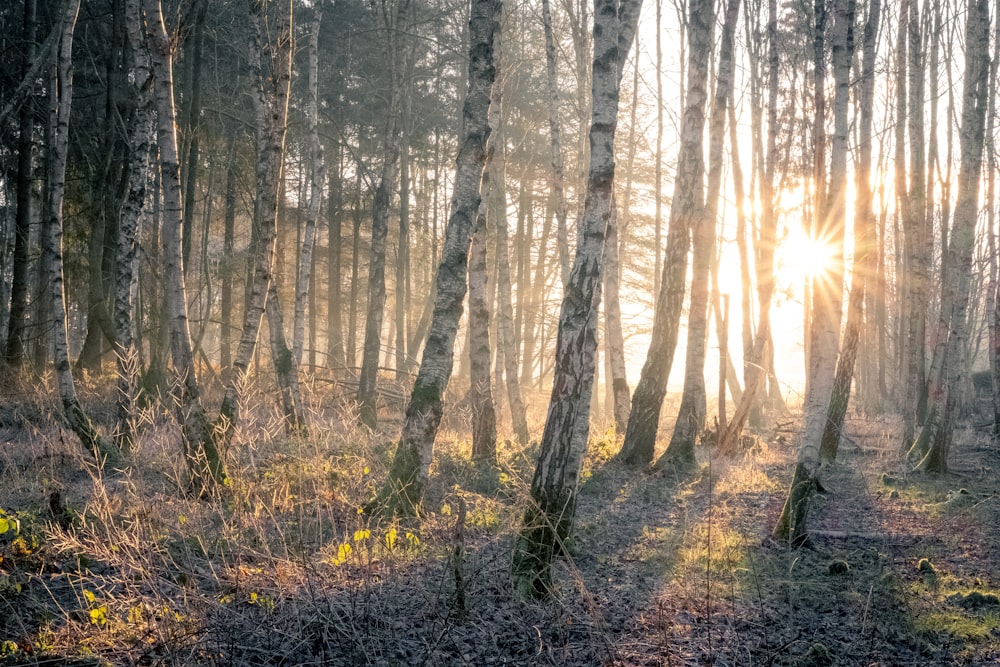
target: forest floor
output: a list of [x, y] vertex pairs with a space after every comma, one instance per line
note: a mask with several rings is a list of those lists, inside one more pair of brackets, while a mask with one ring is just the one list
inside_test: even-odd
[[[511, 548], [525, 505], [536, 449], [501, 445], [499, 469], [478, 468], [468, 461], [467, 425], [454, 416], [440, 436], [422, 518], [377, 525], [358, 511], [384, 480], [399, 428], [390, 421], [378, 435], [357, 430], [350, 413], [329, 388], [311, 391], [313, 429], [310, 438], [286, 438], [271, 395], [252, 390], [230, 459], [233, 484], [212, 501], [185, 497], [177, 430], [165, 414], [146, 412], [141, 446], [121, 468], [100, 471], [86, 464], [72, 435], [57, 428], [58, 405], [45, 388], [20, 385], [0, 389], [0, 665], [586, 665], [843, 666], [1000, 665], [1000, 451], [985, 432], [969, 427], [959, 433], [949, 459], [954, 472], [937, 478], [913, 473], [899, 450], [898, 424], [889, 417], [849, 419], [837, 464], [824, 474], [825, 492], [810, 506], [811, 548], [794, 550], [769, 538], [788, 483], [799, 426], [787, 418], [735, 459], [713, 460], [711, 447], [699, 448], [699, 469], [686, 476], [631, 470], [610, 462], [617, 446], [613, 435], [594, 429], [579, 495], [574, 542], [556, 567], [554, 596], [546, 602], [520, 600], [513, 592], [509, 570]], [[83, 385], [84, 402], [100, 424], [110, 423], [109, 380]], [[464, 506], [466, 519], [458, 537], [457, 520]]]

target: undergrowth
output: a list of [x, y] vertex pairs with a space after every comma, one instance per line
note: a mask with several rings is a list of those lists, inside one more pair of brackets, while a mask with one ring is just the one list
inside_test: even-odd
[[[791, 550], [767, 537], [787, 484], [791, 448], [783, 433], [760, 433], [755, 446], [732, 460], [715, 460], [707, 446], [699, 449], [699, 469], [683, 476], [626, 469], [611, 460], [620, 442], [602, 425], [595, 425], [581, 481], [574, 539], [555, 572], [555, 598], [543, 604], [516, 598], [509, 574], [510, 551], [526, 505], [537, 446], [500, 441], [496, 466], [471, 463], [467, 424], [453, 415], [439, 436], [421, 518], [373, 523], [363, 512], [384, 481], [394, 452], [398, 415], [388, 414], [383, 432], [359, 429], [349, 403], [325, 385], [308, 382], [310, 437], [288, 437], [264, 380], [248, 384], [233, 447], [227, 454], [233, 484], [210, 501], [188, 497], [176, 423], [158, 402], [139, 407], [140, 445], [118, 468], [100, 470], [84, 461], [70, 436], [58, 427], [58, 408], [44, 380], [5, 389], [0, 422], [0, 664], [121, 665], [688, 665], [837, 665], [982, 664], [1000, 654], [1000, 582], [995, 580], [998, 526], [997, 484], [986, 472], [996, 455], [970, 433], [964, 451], [980, 467], [960, 478], [927, 478], [908, 473], [885, 421], [850, 423], [855, 448], [824, 480], [831, 491], [813, 506], [814, 550]], [[80, 387], [88, 408], [106, 428], [115, 415], [103, 378], [92, 378]]]

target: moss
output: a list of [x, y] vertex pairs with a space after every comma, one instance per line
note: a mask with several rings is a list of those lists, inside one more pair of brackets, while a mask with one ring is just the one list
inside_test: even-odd
[[842, 575], [848, 573], [850, 570], [850, 566], [846, 561], [840, 560], [833, 560], [828, 566], [828, 572], [832, 575]]

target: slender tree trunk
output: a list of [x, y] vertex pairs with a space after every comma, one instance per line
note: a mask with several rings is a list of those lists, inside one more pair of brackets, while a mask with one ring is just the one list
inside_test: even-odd
[[[26, 359], [26, 319], [28, 303], [30, 252], [30, 227], [32, 220], [32, 183], [34, 142], [33, 138], [35, 106], [32, 86], [20, 112], [18, 132], [18, 148], [16, 196], [15, 239], [11, 284], [11, 297], [5, 353], [5, 361], [12, 366], [20, 366]], [[27, 76], [36, 58], [36, 0], [25, 0], [23, 29], [24, 47], [22, 58], [22, 75]]]
[[342, 304], [342, 236], [343, 188], [342, 149], [338, 143], [337, 158], [334, 162], [336, 171], [329, 173], [329, 193], [327, 207], [328, 241], [327, 308], [327, 346], [328, 364], [335, 374], [342, 372], [347, 367], [347, 362], [344, 342]]
[[[472, 460], [477, 461], [496, 462], [496, 412], [494, 404], [491, 375], [490, 304], [487, 287], [487, 270], [488, 202], [492, 186], [492, 161], [495, 154], [496, 129], [491, 125], [491, 132], [486, 151], [486, 162], [481, 185], [481, 201], [476, 219], [470, 251], [468, 272], [469, 288], [469, 309], [470, 399], [472, 411]], [[498, 84], [494, 83], [494, 96], [491, 109], [496, 105], [496, 91]]]
[[989, 6], [987, 0], [973, 0], [968, 7], [965, 35], [965, 58], [960, 139], [960, 170], [958, 180], [958, 193], [945, 261], [948, 268], [947, 279], [943, 288], [936, 342], [930, 373], [928, 415], [910, 454], [922, 456], [918, 467], [926, 472], [938, 473], [947, 472], [947, 461], [953, 434], [956, 402], [959, 391], [961, 354], [967, 334], [967, 320], [979, 202], [990, 64], [989, 50], [990, 36]]
[[138, 387], [139, 357], [133, 334], [133, 287], [136, 277], [136, 257], [138, 237], [138, 221], [146, 198], [153, 139], [152, 78], [148, 54], [142, 35], [142, 18], [139, 0], [126, 0], [126, 29], [134, 60], [132, 75], [138, 101], [129, 134], [130, 145], [128, 190], [119, 218], [119, 229], [115, 263], [115, 292], [114, 313], [118, 378], [118, 412], [115, 436], [118, 448], [131, 451], [137, 438], [138, 418], [136, 403]]
[[485, 159], [485, 148], [490, 132], [488, 117], [491, 89], [495, 79], [494, 56], [494, 36], [498, 32], [501, 4], [498, 0], [474, 0], [471, 7], [468, 85], [463, 112], [464, 131], [458, 154], [450, 216], [446, 231], [441, 263], [437, 274], [434, 312], [421, 363], [407, 409], [402, 433], [386, 485], [369, 509], [406, 513], [417, 513], [428, 476], [436, 433], [442, 414], [442, 398], [452, 371], [454, 356], [454, 345], [467, 287], [466, 281], [471, 234], [480, 202], [480, 187]]
[[287, 433], [305, 435], [309, 431], [303, 408], [298, 376], [298, 365], [295, 360], [293, 350], [289, 349], [285, 335], [284, 320], [276, 283], [273, 279], [269, 284], [265, 310], [268, 322], [271, 353], [277, 381], [280, 391], [286, 429]]
[[[872, 156], [872, 135], [876, 45], [879, 28], [881, 7], [880, 0], [872, 0], [864, 32], [862, 73], [859, 88], [860, 124], [859, 137], [859, 159], [856, 171], [854, 226], [854, 256], [846, 326], [842, 348], [838, 362], [829, 411], [821, 442], [819, 456], [822, 463], [832, 463], [836, 457], [851, 389], [863, 320], [866, 285], [870, 283], [874, 272], [875, 254], [873, 246], [875, 241], [875, 227], [870, 180]], [[837, 90], [835, 120], [837, 133], [847, 130], [846, 106], [847, 78], [852, 45], [848, 42], [847, 53], [837, 51], [834, 62]]]
[[[809, 501], [818, 484], [819, 450], [828, 415], [837, 361], [842, 293], [842, 268], [831, 267], [828, 274], [817, 275], [811, 282], [812, 296], [812, 318], [807, 334], [809, 338], [809, 382], [804, 406], [805, 424], [792, 480], [785, 504], [774, 529], [775, 538], [799, 546], [808, 543], [806, 528]], [[847, 77], [850, 69], [843, 64], [850, 63], [851, 29], [854, 18], [854, 0], [835, 0], [832, 6], [833, 24], [831, 38], [835, 67], [835, 134], [832, 140], [828, 191], [825, 160], [825, 29], [827, 11], [823, 0], [815, 2], [814, 69], [815, 116], [813, 129], [815, 206], [814, 213], [816, 238], [842, 251], [844, 234], [844, 214], [846, 210], [846, 166], [847, 150], [846, 133]], [[843, 257], [834, 257], [834, 264], [841, 262]]]
[[[501, 349], [504, 363], [503, 373], [512, 425], [516, 437], [521, 444], [526, 445], [529, 441], [525, 407], [522, 398], [519, 380], [518, 355], [516, 344], [516, 330], [512, 299], [510, 257], [507, 220], [506, 197], [504, 190], [506, 179], [506, 137], [503, 122], [502, 99], [502, 84], [494, 84], [495, 94], [490, 106], [491, 128], [495, 128], [496, 135], [491, 135], [496, 143], [495, 174], [490, 180], [491, 190], [487, 204], [495, 224], [497, 264], [498, 326], [498, 345]], [[494, 54], [494, 62], [499, 60], [498, 54]], [[496, 50], [500, 43], [498, 38]]]
[[656, 302], [651, 343], [633, 397], [630, 417], [619, 459], [630, 465], [645, 465], [652, 461], [662, 404], [677, 342], [681, 312], [684, 300], [691, 226], [704, 215], [704, 158], [703, 139], [706, 116], [708, 61], [711, 48], [710, 27], [714, 11], [714, 0], [690, 0], [688, 26], [689, 52], [686, 104], [683, 115], [674, 195], [671, 205], [666, 254]]
[[80, 4], [79, 0], [70, 0], [63, 8], [58, 29], [60, 33], [55, 71], [50, 89], [52, 122], [54, 126], [53, 142], [48, 148], [48, 219], [45, 226], [43, 250], [48, 257], [50, 298], [52, 307], [53, 351], [56, 381], [62, 401], [64, 415], [70, 427], [80, 440], [86, 452], [91, 455], [101, 464], [114, 453], [112, 446], [101, 437], [80, 404], [76, 391], [70, 363], [63, 277], [62, 243], [63, 203], [66, 186], [65, 175], [69, 144], [69, 119], [72, 101], [72, 52], [75, 27]]
[[[290, 47], [289, 14], [280, 12], [274, 26], [274, 42], [262, 40], [262, 24], [266, 7], [261, 0], [250, 2], [250, 33], [249, 48], [253, 90], [252, 100], [255, 119], [255, 134], [257, 150], [256, 171], [256, 194], [253, 217], [255, 233], [251, 245], [251, 277], [243, 316], [242, 331], [233, 363], [233, 370], [222, 401], [216, 427], [218, 441], [223, 447], [228, 446], [235, 425], [239, 418], [239, 398], [255, 351], [272, 274], [272, 267], [275, 251], [277, 201], [285, 134], [291, 62]], [[268, 72], [264, 70], [263, 60], [265, 53], [269, 61]]]
[[362, 364], [357, 397], [360, 423], [373, 430], [377, 425], [377, 375], [381, 350], [381, 336], [386, 301], [385, 270], [388, 221], [393, 193], [397, 184], [400, 148], [399, 125], [399, 112], [401, 100], [399, 59], [401, 54], [396, 25], [403, 10], [402, 2], [391, 11], [387, 11], [383, 17], [384, 21], [385, 58], [391, 74], [391, 89], [382, 168], [373, 203], [371, 249], [368, 280], [368, 299]]
[[[698, 195], [701, 213], [693, 222], [693, 249], [691, 298], [690, 302], [684, 388], [679, 411], [670, 444], [656, 465], [686, 467], [695, 465], [695, 444], [705, 424], [707, 408], [705, 377], [705, 362], [707, 341], [710, 267], [715, 248], [715, 232], [722, 178], [722, 157], [728, 105], [732, 87], [733, 57], [733, 41], [739, 9], [739, 0], [727, 0], [715, 94], [712, 106], [709, 133], [708, 185], [707, 194]], [[704, 20], [710, 23], [715, 19], [710, 12]]]
[[233, 290], [236, 201], [236, 186], [235, 137], [230, 137], [230, 142], [225, 189], [223, 255], [220, 295], [220, 365], [224, 374], [224, 381], [228, 381], [229, 371], [232, 363], [233, 301], [232, 296]]
[[551, 561], [571, 534], [580, 468], [587, 444], [591, 396], [595, 367], [598, 309], [600, 301], [602, 263], [608, 223], [612, 211], [615, 168], [614, 139], [617, 123], [621, 65], [630, 49], [641, 6], [639, 1], [594, 0], [594, 54], [592, 72], [592, 119], [590, 127], [590, 161], [585, 202], [574, 264], [562, 303], [556, 348], [556, 365], [551, 398], [538, 461], [531, 487], [531, 500], [514, 550], [513, 571], [519, 589], [524, 595], [545, 596], [551, 591]]
[[209, 0], [193, 0], [191, 11], [194, 23], [190, 28], [190, 43], [191, 51], [188, 55], [185, 88], [187, 105], [185, 109], [181, 151], [184, 182], [182, 224], [182, 255], [185, 277], [190, 267], [189, 261], [194, 233], [194, 224], [197, 182], [199, 171], [202, 98], [201, 89], [201, 72], [205, 60], [203, 56], [204, 44], [204, 27]]
[[317, 223], [320, 214], [323, 184], [326, 179], [323, 153], [318, 131], [318, 40], [322, 16], [322, 4], [315, 4], [308, 43], [308, 80], [309, 94], [306, 112], [309, 133], [308, 164], [309, 190], [305, 223], [296, 282], [292, 343], [293, 371], [296, 375], [302, 360], [304, 343], [306, 302], [310, 292]]
[[989, 322], [990, 350], [989, 357], [992, 381], [992, 396], [994, 419], [992, 430], [994, 440], [1000, 440], [1000, 274], [1000, 260], [997, 256], [996, 229], [995, 229], [998, 207], [996, 184], [998, 167], [997, 160], [997, 152], [994, 137], [997, 118], [997, 95], [998, 73], [1000, 69], [1000, 14], [994, 14], [994, 53], [991, 60], [988, 99], [986, 138], [987, 188], [986, 198], [987, 216], [987, 226], [990, 231], [991, 247], [991, 274], [993, 282], [987, 296], [992, 310]]
[[561, 143], [561, 124], [559, 118], [559, 93], [557, 75], [555, 45], [552, 30], [549, 0], [542, 0], [542, 15], [546, 49], [546, 77], [551, 159], [551, 186], [557, 224], [558, 251], [563, 286], [568, 278], [569, 264], [567, 233], [567, 205], [564, 190], [564, 173]]
[[164, 24], [159, 0], [145, 0], [146, 26], [154, 83], [154, 96], [157, 112], [157, 131], [162, 189], [162, 256], [164, 264], [164, 286], [171, 354], [178, 379], [176, 400], [183, 434], [185, 458], [192, 476], [191, 487], [199, 494], [205, 493], [214, 484], [227, 480], [227, 474], [202, 403], [195, 371], [187, 313], [182, 264], [181, 190], [176, 138], [176, 129], [169, 39]]
[[626, 376], [624, 339], [622, 325], [619, 291], [620, 285], [619, 239], [618, 235], [617, 210], [613, 207], [608, 223], [605, 256], [604, 288], [605, 292], [605, 353], [608, 358], [608, 376], [605, 381], [611, 386], [612, 408], [616, 432], [623, 435], [626, 431], [631, 405], [630, 391]]

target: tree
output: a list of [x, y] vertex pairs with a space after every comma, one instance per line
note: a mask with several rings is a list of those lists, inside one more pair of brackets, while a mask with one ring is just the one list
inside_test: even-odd
[[[872, 133], [876, 43], [879, 30], [881, 6], [880, 0], [872, 0], [864, 31], [862, 65], [859, 95], [859, 156], [856, 174], [856, 194], [854, 220], [854, 256], [846, 326], [830, 402], [829, 412], [820, 447], [820, 460], [831, 464], [836, 457], [850, 394], [864, 314], [863, 308], [867, 285], [872, 279], [876, 254], [873, 247], [875, 240], [875, 226], [870, 178], [872, 157]], [[834, 68], [849, 68], [849, 55], [839, 50], [835, 57]], [[837, 133], [844, 132], [846, 142], [846, 109], [841, 117], [837, 117]], [[837, 77], [838, 85], [847, 86], [847, 75], [842, 73]], [[846, 91], [838, 92], [838, 99], [846, 95]]]
[[972, 278], [973, 256], [979, 207], [979, 194], [982, 171], [986, 109], [988, 102], [990, 58], [989, 54], [990, 32], [989, 6], [986, 0], [972, 0], [969, 4], [965, 29], [965, 59], [960, 136], [960, 166], [957, 198], [945, 259], [948, 269], [942, 292], [941, 305], [929, 380], [927, 417], [910, 453], [921, 458], [918, 468], [931, 473], [947, 472], [947, 459], [953, 436], [956, 403], [959, 391], [960, 356], [968, 333], [967, 316]]
[[682, 120], [679, 154], [667, 238], [667, 249], [656, 299], [652, 337], [644, 364], [633, 397], [629, 421], [619, 459], [630, 465], [644, 465], [652, 461], [662, 404], [677, 342], [681, 312], [684, 300], [691, 227], [704, 213], [704, 154], [703, 141], [706, 116], [708, 61], [711, 50], [711, 25], [714, 14], [714, 0], [691, 0], [689, 7], [687, 90]]
[[152, 77], [148, 52], [142, 36], [142, 14], [138, 0], [125, 0], [126, 30], [134, 61], [131, 77], [138, 102], [132, 117], [129, 135], [130, 149], [128, 171], [128, 190], [119, 217], [118, 242], [116, 247], [114, 305], [115, 342], [118, 376], [118, 415], [115, 436], [119, 449], [132, 450], [137, 436], [136, 404], [139, 360], [133, 334], [133, 285], [136, 278], [136, 261], [139, 218], [146, 199], [153, 140]]
[[[694, 219], [691, 298], [689, 311], [687, 350], [684, 386], [681, 403], [672, 438], [665, 453], [657, 463], [660, 467], [671, 465], [683, 468], [695, 464], [695, 443], [704, 427], [706, 415], [706, 390], [704, 377], [707, 336], [710, 264], [715, 248], [715, 231], [722, 176], [722, 155], [728, 103], [732, 85], [733, 59], [733, 41], [740, 0], [728, 0], [725, 14], [715, 95], [712, 106], [709, 132], [708, 191], [703, 203], [701, 215]], [[707, 24], [697, 29], [710, 29]]]
[[359, 407], [359, 421], [373, 430], [377, 424], [377, 405], [376, 400], [377, 376], [381, 347], [381, 334], [386, 299], [385, 280], [386, 247], [391, 200], [396, 187], [400, 149], [399, 117], [402, 93], [400, 79], [402, 72], [400, 39], [403, 34], [399, 23], [407, 13], [408, 0], [395, 0], [391, 2], [383, 1], [380, 6], [386, 63], [389, 69], [390, 83], [388, 114], [381, 172], [373, 201], [371, 247], [368, 281], [368, 301], [362, 362], [357, 399]]
[[[34, 112], [33, 96], [29, 96], [20, 110], [18, 128], [15, 237], [11, 283], [11, 300], [4, 358], [12, 366], [18, 366], [26, 359], [25, 340], [29, 285], [30, 239], [30, 229], [32, 214], [32, 182], [34, 139]], [[28, 77], [36, 56], [36, 0], [24, 0], [24, 43], [22, 57], [22, 75]]]
[[513, 570], [519, 591], [528, 596], [547, 596], [551, 589], [551, 563], [572, 530], [579, 473], [588, 438], [590, 405], [594, 373], [603, 258], [608, 223], [612, 212], [615, 169], [614, 141], [617, 124], [621, 63], [627, 57], [635, 32], [642, 1], [594, 0], [594, 54], [592, 70], [592, 108], [590, 130], [590, 154], [585, 203], [578, 231], [577, 250], [561, 306], [556, 347], [556, 361], [552, 392], [538, 460], [531, 486], [531, 503], [526, 511], [513, 556]]
[[215, 483], [224, 483], [228, 476], [203, 406], [195, 371], [188, 323], [182, 263], [181, 214], [181, 189], [177, 149], [170, 46], [159, 0], [145, 0], [146, 32], [154, 84], [153, 93], [157, 114], [157, 139], [162, 187], [162, 253], [164, 264], [164, 283], [171, 355], [177, 379], [176, 396], [184, 444], [185, 459], [192, 475], [191, 486], [199, 494], [204, 493]]
[[[812, 318], [809, 329], [808, 380], [804, 409], [805, 427], [799, 444], [795, 469], [784, 507], [773, 531], [775, 538], [799, 546], [808, 542], [806, 523], [809, 501], [818, 484], [820, 444], [826, 424], [833, 387], [839, 342], [842, 270], [832, 266], [826, 274], [816, 276], [811, 283]], [[847, 81], [852, 44], [851, 37], [855, 6], [853, 0], [835, 0], [832, 6], [833, 23], [831, 39], [835, 65], [834, 73], [835, 85], [834, 115], [837, 120], [834, 140], [831, 144], [829, 182], [827, 186], [825, 155], [825, 65], [827, 9], [823, 0], [815, 2], [815, 31], [813, 35], [815, 114], [813, 128], [815, 217], [814, 222], [815, 237], [843, 253], [844, 217], [846, 209], [846, 143]], [[838, 264], [841, 258], [834, 257], [834, 264]]]
[[458, 153], [450, 216], [446, 230], [440, 265], [437, 272], [433, 315], [420, 366], [408, 404], [403, 428], [386, 485], [369, 510], [412, 514], [418, 511], [432, 458], [434, 441], [443, 412], [442, 398], [453, 368], [455, 340], [466, 294], [470, 238], [481, 200], [480, 188], [486, 156], [486, 143], [490, 134], [488, 118], [491, 89], [495, 80], [494, 39], [498, 30], [501, 5], [500, 0], [473, 0], [469, 25], [470, 42], [467, 92], [463, 110], [463, 134]]
[[64, 288], [63, 255], [63, 204], [66, 186], [66, 165], [69, 146], [69, 119], [72, 106], [73, 77], [72, 64], [73, 39], [81, 0], [70, 0], [64, 7], [59, 20], [59, 39], [55, 68], [50, 87], [50, 127], [48, 149], [48, 217], [43, 235], [43, 252], [48, 258], [50, 299], [52, 308], [53, 342], [53, 355], [56, 379], [67, 423], [80, 440], [86, 452], [91, 455], [101, 464], [114, 453], [113, 448], [98, 432], [79, 402], [70, 364]]
[[[494, 187], [498, 189], [503, 197], [503, 182], [494, 183], [494, 178], [500, 173], [494, 166], [497, 153], [497, 135], [499, 116], [495, 111], [500, 104], [501, 78], [497, 75], [494, 82], [490, 108], [490, 135], [487, 143], [485, 165], [481, 185], [481, 199], [472, 236], [468, 270], [469, 290], [469, 309], [470, 401], [472, 409], [472, 457], [474, 461], [496, 462], [496, 413], [492, 389], [489, 298], [488, 293], [487, 250], [488, 224], [496, 213], [489, 210]], [[499, 38], [494, 36], [495, 52]], [[497, 224], [506, 225], [506, 220], [501, 220]], [[500, 60], [494, 55], [494, 63]]]

